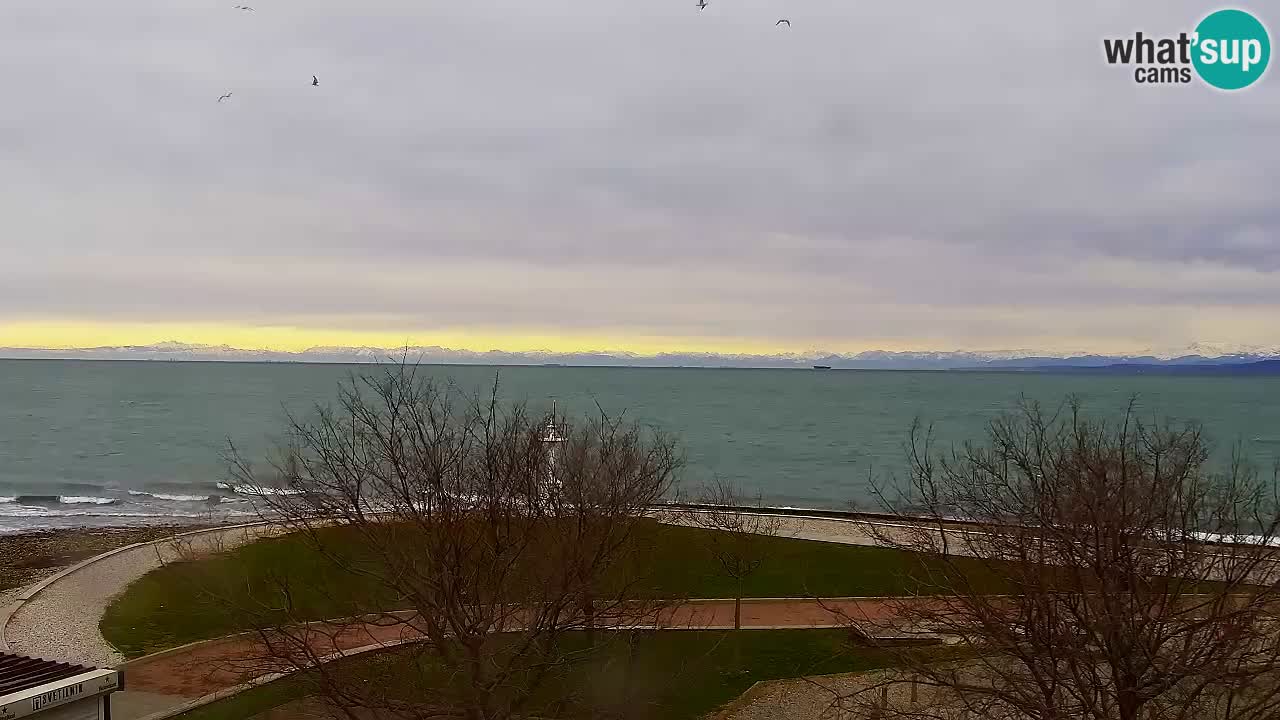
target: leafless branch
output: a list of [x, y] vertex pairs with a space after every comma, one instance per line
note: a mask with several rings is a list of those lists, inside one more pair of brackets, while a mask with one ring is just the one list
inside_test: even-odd
[[[907, 447], [911, 470], [899, 488], [880, 487], [897, 524], [870, 528], [882, 545], [921, 553], [917, 574], [930, 596], [895, 601], [890, 622], [900, 628], [938, 634], [972, 653], [965, 662], [933, 665], [903, 653], [903, 671], [885, 676], [884, 683], [911, 681], [930, 688], [931, 706], [894, 704], [876, 711], [900, 717], [951, 717], [956, 713], [995, 718], [1130, 720], [1259, 719], [1280, 715], [1280, 635], [1276, 555], [1280, 514], [1275, 477], [1264, 480], [1237, 456], [1225, 471], [1213, 472], [1199, 426], [1141, 422], [1132, 406], [1117, 422], [1092, 421], [1072, 399], [1060, 411], [1047, 413], [1030, 401], [991, 423], [985, 444], [968, 443], [945, 454], [936, 452], [930, 432], [916, 424]], [[844, 705], [869, 711], [877, 695], [870, 689], [841, 698]]]
[[[259, 670], [274, 666], [308, 670], [319, 691], [337, 707], [401, 718], [461, 717], [490, 720], [532, 715], [581, 700], [555, 678], [601, 654], [595, 633], [598, 628], [625, 629], [652, 619], [660, 604], [642, 593], [632, 537], [649, 508], [667, 492], [682, 461], [674, 441], [658, 432], [622, 423], [604, 413], [580, 423], [530, 414], [526, 406], [501, 403], [496, 382], [488, 392], [467, 394], [422, 376], [416, 367], [401, 362], [372, 377], [351, 379], [341, 387], [337, 405], [317, 408], [313, 419], [291, 418], [287, 442], [268, 466], [261, 468], [232, 450], [232, 475], [238, 484], [257, 489], [265, 515], [286, 527], [324, 567], [324, 587], [297, 585], [317, 578], [283, 572], [236, 609], [257, 632], [254, 648], [243, 660]], [[380, 683], [350, 676], [345, 664], [320, 661], [362, 644], [397, 646], [397, 674], [418, 674], [411, 693], [386, 693]], [[316, 623], [311, 599], [319, 596], [347, 618]], [[547, 442], [543, 434], [550, 418], [563, 441]]]

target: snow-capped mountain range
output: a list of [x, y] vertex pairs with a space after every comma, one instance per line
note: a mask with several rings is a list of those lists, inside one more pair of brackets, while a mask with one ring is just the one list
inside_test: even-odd
[[570, 352], [535, 351], [515, 352], [498, 350], [480, 351], [430, 346], [398, 348], [319, 346], [296, 352], [167, 341], [148, 345], [58, 349], [36, 348], [0, 348], [0, 358], [195, 361], [358, 363], [387, 362], [406, 358], [411, 361], [435, 364], [632, 366], [643, 367], [722, 367], [809, 368], [817, 364], [838, 369], [988, 369], [1107, 368], [1113, 366], [1156, 368], [1231, 366], [1280, 359], [1280, 346], [1248, 346], [1202, 343], [1172, 351], [1156, 351], [1125, 355], [1081, 353], [1056, 354], [1024, 350], [979, 352], [969, 351], [898, 352], [873, 350], [856, 353], [818, 352], [772, 354], [662, 353], [651, 356], [622, 351], [592, 351]]

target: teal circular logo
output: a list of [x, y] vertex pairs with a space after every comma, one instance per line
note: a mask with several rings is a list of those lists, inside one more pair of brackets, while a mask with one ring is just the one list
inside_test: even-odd
[[1245, 88], [1259, 79], [1265, 71], [1270, 58], [1270, 40], [1265, 26], [1251, 14], [1238, 9], [1223, 9], [1206, 16], [1196, 27], [1195, 49], [1192, 60], [1197, 73], [1209, 85], [1224, 90], [1235, 90]]

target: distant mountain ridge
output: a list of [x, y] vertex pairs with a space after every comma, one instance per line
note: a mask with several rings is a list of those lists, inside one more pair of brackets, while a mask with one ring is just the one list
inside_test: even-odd
[[1076, 354], [1056, 355], [1026, 351], [971, 351], [899, 352], [878, 350], [844, 354], [821, 351], [773, 354], [663, 353], [648, 355], [619, 351], [586, 351], [578, 352], [474, 350], [427, 346], [394, 349], [371, 347], [320, 346], [295, 352], [167, 341], [148, 345], [60, 349], [30, 348], [0, 348], [0, 358], [33, 359], [354, 363], [388, 362], [404, 357], [412, 361], [435, 364], [771, 368], [809, 369], [818, 364], [838, 369], [1055, 371], [1132, 373], [1145, 372], [1280, 372], [1280, 347], [1222, 347], [1198, 344], [1176, 352], [1133, 355]]
[[1096, 367], [1061, 365], [1052, 365], [1033, 368], [1031, 372], [1063, 372], [1089, 374], [1119, 374], [1123, 375], [1142, 374], [1167, 375], [1280, 375], [1280, 358], [1273, 358], [1248, 362], [1226, 363], [1212, 362], [1177, 364], [1119, 363]]

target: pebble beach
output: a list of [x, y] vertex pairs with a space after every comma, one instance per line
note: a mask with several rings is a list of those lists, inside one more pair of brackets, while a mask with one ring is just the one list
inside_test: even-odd
[[176, 533], [199, 528], [195, 525], [170, 524], [144, 527], [101, 527], [46, 530], [0, 534], [0, 599], [11, 593], [79, 562], [117, 547], [169, 537]]

